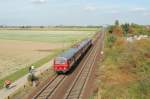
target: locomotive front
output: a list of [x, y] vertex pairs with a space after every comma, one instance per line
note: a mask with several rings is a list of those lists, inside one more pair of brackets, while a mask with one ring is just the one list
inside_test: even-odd
[[62, 73], [64, 73], [68, 71], [68, 63], [66, 58], [62, 57], [56, 57], [58, 58], [54, 59], [54, 68], [53, 66], [55, 72], [56, 71], [58, 73], [64, 72]]

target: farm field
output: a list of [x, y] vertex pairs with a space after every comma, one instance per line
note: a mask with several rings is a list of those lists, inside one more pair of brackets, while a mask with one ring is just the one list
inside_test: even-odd
[[91, 36], [91, 33], [94, 33], [91, 31], [26, 31], [22, 30], [24, 31], [18, 30], [1, 30], [0, 33], [0, 39], [15, 40], [26, 41], [41, 42], [56, 43], [65, 42], [70, 43], [77, 42], [75, 41], [80, 40], [87, 37]]
[[34, 62], [35, 62], [51, 53], [55, 50], [63, 48], [61, 43], [55, 44], [51, 43], [38, 43], [29, 41], [25, 41], [9, 40], [0, 40], [0, 71], [0, 78], [2, 78], [7, 75], [8, 75], [13, 72], [19, 70], [21, 68], [28, 66]]
[[[0, 30], [0, 74], [0, 79], [2, 79], [0, 82], [0, 83], [11, 74], [12, 74], [21, 70], [28, 67], [33, 64], [37, 67], [40, 65], [44, 64], [44, 62], [48, 62], [49, 59], [58, 54], [61, 50], [65, 49], [87, 37], [91, 37], [96, 31], [35, 31], [29, 30], [31, 31], [21, 30]], [[18, 78], [16, 78], [12, 80], [16, 80]], [[35, 63], [38, 62], [37, 64]], [[41, 62], [43, 63], [38, 63]]]

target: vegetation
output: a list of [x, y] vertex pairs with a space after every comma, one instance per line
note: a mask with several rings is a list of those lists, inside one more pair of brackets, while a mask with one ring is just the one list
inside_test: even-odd
[[123, 36], [136, 35], [142, 35], [140, 34], [145, 35], [149, 35], [150, 37], [150, 26], [138, 25], [139, 24], [130, 23], [132, 24], [127, 23], [123, 24], [120, 25], [118, 20], [116, 20], [115, 25], [110, 26], [108, 27], [109, 33], [115, 34], [119, 36], [125, 35]]
[[[94, 95], [95, 99], [149, 99], [150, 95], [150, 44], [150, 39], [134, 40], [136, 41], [131, 42], [127, 42], [124, 36], [119, 34], [121, 33], [120, 31], [114, 34], [114, 28], [112, 33], [109, 29], [108, 32], [105, 38], [105, 42], [104, 55], [102, 63], [99, 64], [99, 71], [98, 69], [99, 76], [97, 81], [99, 88], [98, 86], [99, 91], [94, 93]], [[128, 28], [129, 25], [125, 24], [124, 28]], [[129, 33], [129, 29], [123, 29], [128, 33]], [[114, 26], [113, 26], [113, 27], [117, 28]]]
[[32, 31], [30, 30], [35, 31], [95, 31], [99, 30], [100, 27], [101, 29], [101, 26], [62, 26], [64, 25], [60, 26], [6, 26], [0, 25], [0, 30], [28, 30]]
[[67, 42], [68, 44], [68, 42], [72, 43], [76, 41], [75, 40], [79, 39], [80, 40], [85, 38], [86, 37], [91, 37], [95, 31], [29, 31], [21, 30], [23, 31], [19, 30], [8, 30], [10, 31], [4, 30], [0, 30], [0, 39], [16, 40], [25, 41], [43, 42], [54, 43], [61, 43], [59, 42], [63, 43]]

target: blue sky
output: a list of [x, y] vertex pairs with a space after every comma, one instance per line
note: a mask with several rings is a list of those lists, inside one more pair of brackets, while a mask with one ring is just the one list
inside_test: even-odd
[[150, 24], [150, 0], [0, 0], [0, 24], [5, 25], [96, 25], [113, 24], [116, 19], [121, 20], [119, 21], [123, 23], [126, 22], [130, 22], [141, 24]]

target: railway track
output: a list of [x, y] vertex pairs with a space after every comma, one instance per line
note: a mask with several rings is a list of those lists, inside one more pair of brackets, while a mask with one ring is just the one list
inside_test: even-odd
[[50, 97], [54, 91], [62, 82], [65, 78], [66, 76], [61, 75], [61, 76], [56, 75], [49, 81], [51, 82], [48, 82], [36, 95], [31, 99], [48, 99], [48, 97]]
[[98, 42], [93, 49], [88, 57], [86, 62], [85, 62], [83, 67], [81, 71], [79, 72], [70, 88], [70, 90], [69, 88], [64, 98], [65, 99], [82, 99], [82, 95], [84, 87], [86, 84], [88, 80], [88, 78], [92, 70], [92, 68], [95, 62], [96, 62], [96, 58], [98, 54], [97, 55], [98, 51], [98, 48], [99, 50]]
[[[77, 74], [72, 83], [70, 83], [70, 86], [67, 91], [66, 89], [66, 94], [62, 97], [58, 98], [61, 99], [77, 99], [82, 98], [82, 96], [83, 90], [90, 74], [92, 69], [92, 67], [94, 64], [96, 60], [97, 54], [99, 47], [98, 43], [95, 42], [95, 44], [90, 50], [88, 55], [85, 55], [85, 57], [87, 57], [83, 63], [83, 66], [82, 67]], [[65, 81], [70, 76], [60, 75], [55, 75], [39, 92], [31, 98], [34, 99], [56, 99], [52, 97], [55, 95], [57, 95], [57, 91], [58, 91], [60, 86], [62, 86]], [[98, 39], [97, 41], [99, 41]]]

